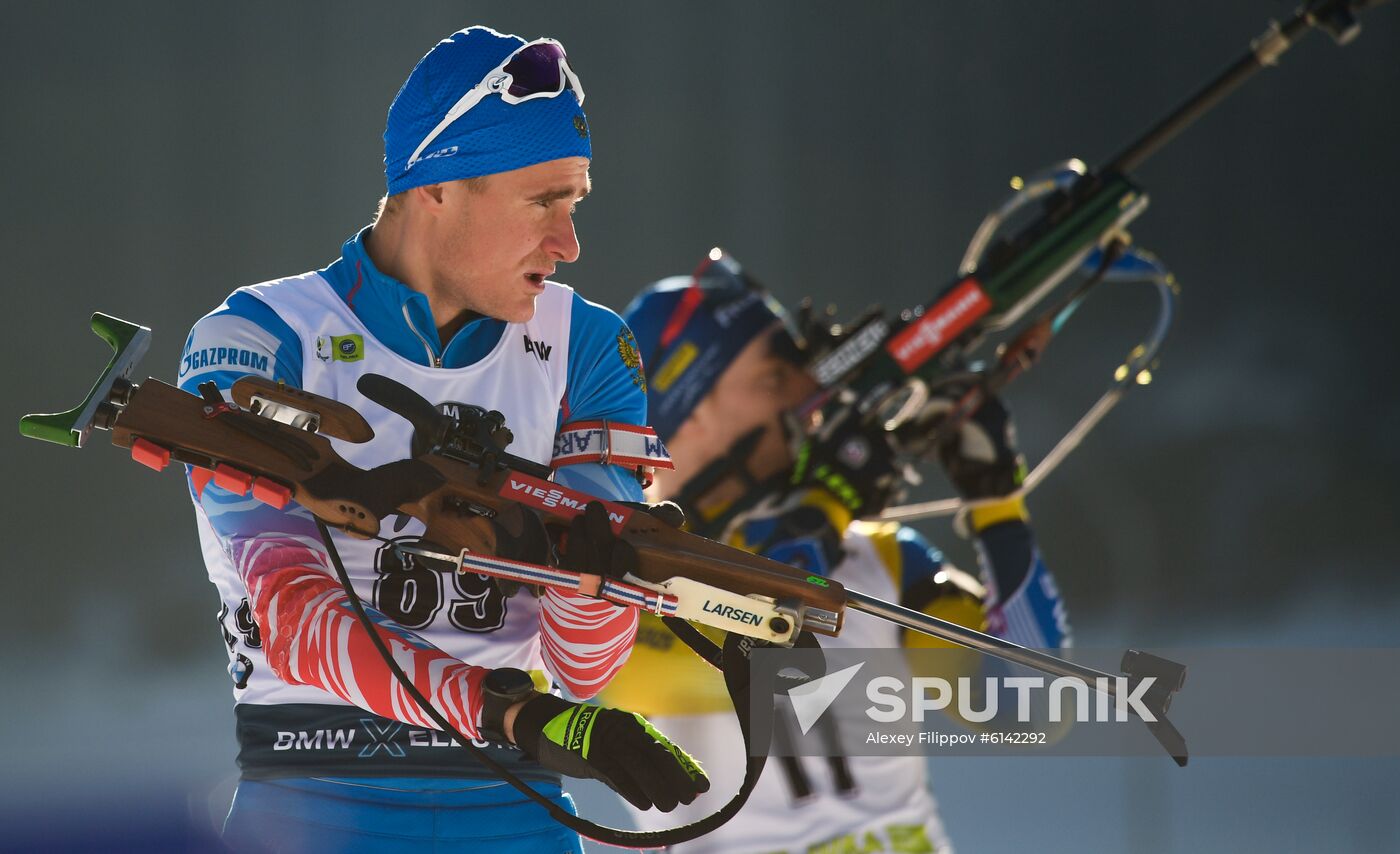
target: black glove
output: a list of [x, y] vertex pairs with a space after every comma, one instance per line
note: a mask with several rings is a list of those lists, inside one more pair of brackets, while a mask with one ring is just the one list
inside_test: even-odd
[[571, 520], [567, 537], [560, 549], [558, 566], [577, 572], [619, 579], [637, 569], [637, 555], [632, 545], [614, 534], [605, 505], [599, 501], [590, 501], [582, 512]]
[[[1015, 429], [1009, 411], [999, 398], [993, 395], [987, 397], [973, 415], [964, 422], [957, 432], [938, 445], [936, 451], [949, 479], [962, 498], [967, 501], [985, 501], [1008, 497], [1020, 492], [1027, 473], [1025, 460], [1016, 447]], [[965, 390], [955, 386], [931, 401], [927, 406], [927, 412], [952, 411]]]
[[[613, 533], [605, 506], [599, 500], [587, 503], [584, 511], [571, 520], [567, 539], [557, 555], [556, 565], [578, 572], [620, 579], [637, 568], [636, 553], [632, 546]], [[550, 563], [549, 538], [542, 521], [535, 511], [510, 502], [491, 520], [496, 536], [496, 554], [502, 557], [539, 564]], [[633, 502], [620, 502], [626, 505], [649, 513], [668, 525], [678, 527], [684, 523], [684, 515], [679, 506], [671, 502], [650, 505]], [[507, 598], [519, 591], [523, 584], [498, 578], [493, 580]], [[539, 587], [530, 586], [531, 593], [539, 595]]]
[[893, 501], [903, 486], [903, 471], [897, 464], [887, 434], [877, 429], [862, 427], [853, 414], [829, 431], [805, 439], [799, 447], [789, 485], [795, 488], [814, 486], [824, 489], [855, 516], [868, 516], [877, 513]]
[[710, 787], [709, 781], [695, 760], [657, 730], [639, 714], [573, 703], [551, 694], [538, 694], [521, 705], [513, 724], [514, 742], [528, 755], [545, 766], [569, 777], [598, 779], [613, 789], [639, 810], [655, 808], [667, 813], [680, 804], [688, 804]]
[[[495, 554], [500, 557], [537, 564], [547, 564], [549, 559], [549, 538], [542, 521], [533, 509], [511, 502], [506, 504], [497, 515], [489, 520], [496, 537]], [[512, 597], [523, 588], [538, 597], [540, 593], [539, 587], [501, 578], [492, 577], [491, 581], [506, 599]]]
[[540, 517], [534, 510], [514, 502], [507, 502], [490, 521], [496, 538], [495, 555], [504, 558], [540, 564], [547, 562], [549, 554], [547, 532]]
[[[558, 565], [569, 570], [619, 579], [637, 570], [637, 555], [631, 544], [614, 534], [605, 505], [599, 501], [590, 501], [582, 512], [571, 520], [567, 539], [560, 550]], [[680, 507], [672, 501], [653, 505], [636, 502], [617, 502], [623, 505], [648, 513], [671, 527], [679, 527], [684, 524], [685, 516]]]

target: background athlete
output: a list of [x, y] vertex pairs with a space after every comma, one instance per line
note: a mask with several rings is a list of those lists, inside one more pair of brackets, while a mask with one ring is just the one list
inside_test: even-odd
[[[647, 373], [651, 423], [667, 443], [676, 468], [657, 474], [649, 499], [679, 499], [694, 529], [723, 528], [737, 545], [839, 580], [861, 591], [1037, 648], [1060, 648], [1069, 638], [1052, 578], [1040, 559], [1020, 489], [1024, 468], [1006, 409], [993, 398], [939, 454], [950, 480], [971, 509], [966, 522], [975, 533], [982, 581], [954, 568], [914, 530], [895, 523], [871, 524], [852, 520], [881, 510], [903, 478], [882, 438], [851, 435], [863, 454], [841, 453], [843, 438], [807, 450], [801, 471], [795, 467], [786, 415], [818, 388], [804, 368], [822, 345], [823, 329], [797, 330], [777, 303], [727, 256], [712, 257], [692, 276], [669, 277], [646, 288], [623, 313], [639, 340]], [[946, 851], [949, 845], [927, 784], [925, 757], [913, 755], [771, 759], [746, 807], [724, 827], [677, 850], [738, 852]], [[654, 619], [644, 614], [632, 658], [601, 696], [603, 702], [640, 710], [694, 751], [714, 781], [713, 791], [662, 821], [694, 820], [722, 803], [737, 789], [743, 773], [743, 745], [721, 679]], [[868, 615], [848, 612], [840, 637], [820, 639], [824, 646], [870, 647], [944, 645]], [[950, 668], [969, 674], [996, 661], [972, 653], [948, 653]], [[662, 827], [655, 815], [636, 814], [639, 827]], [[825, 479], [812, 474], [824, 463]], [[820, 480], [851, 488], [826, 488]]]
[[[368, 444], [334, 443], [347, 460], [363, 468], [408, 457], [412, 430], [406, 421], [360, 396], [357, 378], [371, 371], [405, 383], [446, 411], [465, 403], [502, 411], [515, 437], [510, 452], [548, 465], [557, 431], [568, 421], [600, 420], [645, 425], [644, 383], [631, 334], [615, 313], [550, 280], [558, 266], [578, 258], [573, 206], [589, 192], [590, 139], [581, 86], [555, 41], [531, 42], [475, 26], [442, 40], [419, 62], [390, 106], [384, 138], [387, 194], [374, 223], [344, 243], [338, 258], [317, 271], [237, 290], [193, 327], [184, 351], [178, 381], [187, 392], [209, 382], [225, 393], [239, 376], [257, 374], [345, 402], [364, 414], [376, 433]], [[339, 589], [309, 513], [294, 504], [279, 510], [245, 496], [242, 488], [204, 473], [189, 480], [209, 575], [219, 592], [234, 691], [242, 778], [225, 827], [225, 841], [239, 851], [579, 850], [579, 839], [452, 746], [395, 681]], [[583, 750], [541, 765], [542, 751], [557, 753], [574, 703], [534, 689], [555, 680], [574, 698], [593, 697], [623, 663], [634, 639], [637, 611], [579, 595], [507, 596], [486, 576], [435, 571], [390, 548], [424, 531], [414, 518], [390, 516], [375, 541], [333, 535], [356, 588], [400, 665], [457, 729], [484, 744], [538, 790], [571, 809], [558, 772], [600, 777], [639, 808], [672, 809], [708, 786], [692, 762], [632, 716], [611, 710], [592, 718]], [[641, 500], [636, 472], [585, 461], [557, 471], [559, 482], [614, 499]], [[563, 561], [575, 568], [607, 574], [618, 558], [611, 531], [594, 516], [573, 531]], [[516, 542], [511, 548], [544, 554], [541, 542]]]

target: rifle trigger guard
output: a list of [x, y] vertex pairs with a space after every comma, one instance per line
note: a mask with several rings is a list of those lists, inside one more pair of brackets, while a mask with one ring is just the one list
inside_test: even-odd
[[197, 388], [204, 403], [203, 410], [203, 418], [209, 420], [219, 417], [227, 412], [239, 410], [237, 406], [226, 401], [215, 383], [211, 381], [199, 384]]

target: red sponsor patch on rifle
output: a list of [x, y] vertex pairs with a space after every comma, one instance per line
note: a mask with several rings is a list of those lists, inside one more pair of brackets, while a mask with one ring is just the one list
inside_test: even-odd
[[908, 326], [893, 336], [887, 344], [886, 349], [906, 372], [912, 372], [963, 332], [977, 319], [991, 308], [992, 303], [975, 279], [970, 276]]
[[567, 488], [555, 483], [510, 470], [503, 482], [498, 495], [558, 516], [570, 518], [581, 514], [588, 503], [595, 501], [601, 502], [607, 511], [613, 532], [620, 533], [634, 511], [630, 508]]

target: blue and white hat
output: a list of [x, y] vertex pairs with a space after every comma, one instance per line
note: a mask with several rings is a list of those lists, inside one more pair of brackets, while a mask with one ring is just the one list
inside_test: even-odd
[[663, 441], [667, 441], [743, 349], [760, 334], [780, 323], [776, 334], [792, 345], [791, 351], [796, 354], [798, 337], [786, 311], [766, 290], [745, 274], [734, 259], [716, 249], [692, 276], [669, 277], [647, 286], [622, 313], [637, 340], [647, 382], [648, 421]]
[[384, 134], [386, 191], [391, 195], [419, 186], [494, 174], [571, 156], [591, 157], [591, 133], [577, 93], [570, 86], [554, 97], [538, 97], [510, 104], [499, 94], [491, 93], [445, 128], [410, 166], [412, 155], [460, 99], [527, 42], [517, 36], [503, 34], [482, 25], [464, 29], [439, 42], [419, 61], [390, 105]]

